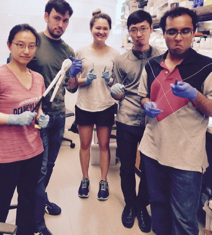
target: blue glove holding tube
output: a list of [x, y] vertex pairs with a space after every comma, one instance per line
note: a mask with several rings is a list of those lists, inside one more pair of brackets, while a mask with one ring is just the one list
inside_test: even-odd
[[75, 59], [77, 60], [74, 60], [71, 66], [69, 71], [70, 77], [76, 77], [76, 76], [80, 71], [81, 73], [82, 65], [82, 61], [79, 59]]
[[170, 84], [173, 94], [179, 97], [183, 98], [187, 98], [191, 100], [191, 101], [195, 99], [197, 95], [197, 89], [193, 87], [189, 84], [185, 82], [177, 82], [177, 84], [172, 84], [172, 83]]
[[159, 109], [158, 108], [156, 103], [151, 101], [147, 101], [146, 103], [145, 101], [144, 108], [144, 109], [147, 114], [150, 118], [154, 118], [163, 111]]
[[87, 85], [90, 84], [94, 79], [98, 78], [97, 77], [96, 73], [93, 73], [93, 70], [95, 69], [91, 69], [90, 72], [87, 73], [87, 76], [84, 81], [86, 85], [87, 83]]
[[110, 80], [111, 75], [112, 75], [110, 71], [109, 70], [105, 70], [107, 71], [102, 72], [102, 76], [101, 76], [104, 80], [105, 78], [105, 82], [109, 82]]
[[118, 94], [122, 92], [125, 86], [123, 84], [117, 83], [113, 85], [110, 89], [111, 94], [117, 95]]
[[50, 117], [48, 116], [50, 115], [41, 114], [38, 119], [38, 125], [42, 128], [46, 128], [49, 122]]
[[7, 122], [8, 125], [17, 125], [24, 126], [28, 125], [27, 126], [32, 122], [34, 118], [37, 114], [36, 112], [24, 111], [26, 112], [24, 112], [20, 114], [10, 114], [8, 119]]

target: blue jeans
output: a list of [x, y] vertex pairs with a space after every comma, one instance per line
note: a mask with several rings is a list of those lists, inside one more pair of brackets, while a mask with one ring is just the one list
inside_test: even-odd
[[35, 230], [39, 230], [45, 227], [45, 219], [44, 221], [45, 207], [46, 201], [48, 200], [47, 195], [45, 191], [50, 179], [61, 144], [63, 138], [65, 123], [65, 113], [60, 113], [62, 114], [52, 115], [50, 116], [50, 120], [48, 125], [46, 129], [41, 129], [41, 136], [43, 143], [44, 149], [42, 165], [40, 174], [36, 190], [35, 213], [34, 212], [35, 226]]
[[202, 173], [198, 172], [189, 171], [181, 170], [170, 167], [164, 166], [160, 164], [156, 161], [146, 156], [143, 156], [144, 161], [146, 170], [148, 187], [149, 191], [152, 216], [152, 228], [156, 235], [198, 235], [199, 233], [197, 217], [197, 212], [198, 208], [201, 189], [202, 179]]
[[118, 155], [120, 159], [121, 163], [120, 172], [121, 182], [121, 186], [125, 201], [126, 205], [141, 207], [146, 207], [149, 203], [149, 197], [147, 185], [145, 169], [143, 161], [142, 154], [140, 154], [140, 165], [141, 175], [140, 179], [138, 193], [136, 197], [136, 187], [135, 170], [135, 166], [138, 143], [140, 143], [145, 128], [137, 126], [131, 126], [118, 122], [117, 123], [117, 139]]

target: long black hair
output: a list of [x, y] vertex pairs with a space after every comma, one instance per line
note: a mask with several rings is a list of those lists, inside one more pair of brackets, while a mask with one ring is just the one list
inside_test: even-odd
[[36, 38], [36, 46], [39, 47], [40, 45], [40, 37], [36, 30], [31, 26], [28, 24], [17, 24], [19, 25], [15, 25], [10, 31], [8, 39], [8, 43], [11, 44], [12, 44], [12, 42], [15, 36], [18, 32], [25, 31], [29, 31], [34, 34], [34, 35]]

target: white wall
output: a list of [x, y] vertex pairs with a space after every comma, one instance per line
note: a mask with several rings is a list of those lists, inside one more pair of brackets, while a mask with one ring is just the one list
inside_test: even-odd
[[[108, 45], [112, 46], [122, 52], [121, 45], [121, 24], [119, 20], [121, 17], [121, 8], [122, 4], [126, 0], [67, 0], [72, 7], [74, 12], [72, 16], [68, 27], [65, 33], [62, 37], [71, 47], [75, 50], [80, 47], [88, 44], [92, 42], [92, 37], [90, 33], [89, 26], [89, 22], [91, 18], [93, 11], [99, 8], [104, 12], [110, 15], [113, 23], [111, 32], [109, 37], [107, 41]], [[0, 20], [1, 24], [0, 45], [0, 65], [6, 63], [6, 60], [9, 54], [9, 51], [6, 44], [9, 33], [12, 27], [18, 24], [23, 23], [27, 23], [34, 27], [38, 32], [45, 30], [46, 24], [43, 18], [44, 14], [44, 10], [47, 0], [0, 0]], [[71, 94], [67, 92], [66, 99], [66, 105], [69, 109], [73, 109], [74, 105], [76, 101], [76, 97], [77, 93]]]

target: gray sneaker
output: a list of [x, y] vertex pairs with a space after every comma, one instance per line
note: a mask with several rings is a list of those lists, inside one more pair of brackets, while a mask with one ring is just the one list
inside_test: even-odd
[[109, 197], [109, 186], [107, 181], [101, 180], [99, 183], [99, 191], [97, 196], [98, 200], [103, 201], [107, 200]]
[[81, 198], [88, 198], [89, 196], [90, 180], [86, 178], [83, 178], [80, 185], [78, 192], [78, 196]]

